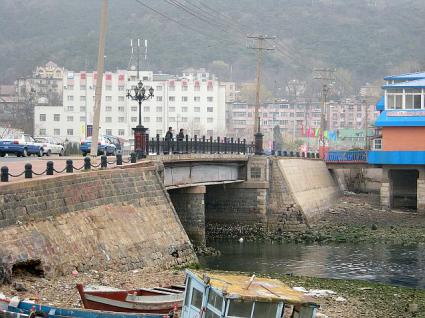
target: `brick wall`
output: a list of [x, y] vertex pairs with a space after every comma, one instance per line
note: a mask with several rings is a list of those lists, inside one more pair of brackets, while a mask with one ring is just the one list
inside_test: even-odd
[[156, 267], [167, 268], [174, 265], [195, 261], [196, 257], [188, 238], [178, 218], [153, 164], [145, 164], [123, 169], [114, 169], [55, 177], [4, 185], [0, 186], [0, 277], [0, 283], [11, 279], [13, 264], [25, 263], [30, 260], [41, 261], [41, 266], [47, 275], [52, 275], [68, 273], [74, 268], [84, 270], [89, 268], [126, 270], [145, 267]]

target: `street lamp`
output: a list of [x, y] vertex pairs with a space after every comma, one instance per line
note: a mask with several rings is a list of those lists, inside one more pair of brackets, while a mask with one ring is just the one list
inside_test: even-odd
[[136, 154], [138, 159], [146, 158], [146, 150], [148, 138], [148, 134], [146, 133], [148, 129], [143, 126], [141, 120], [141, 107], [142, 101], [148, 100], [154, 96], [154, 88], [150, 87], [147, 94], [145, 87], [143, 85], [142, 81], [139, 81], [137, 85], [128, 90], [127, 91], [127, 98], [133, 100], [138, 101], [139, 107], [139, 118], [138, 125], [134, 128], [132, 128], [134, 132], [134, 150]]

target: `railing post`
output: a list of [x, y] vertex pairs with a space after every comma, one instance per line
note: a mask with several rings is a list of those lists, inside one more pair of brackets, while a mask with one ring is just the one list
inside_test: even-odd
[[84, 170], [91, 170], [91, 158], [87, 156], [87, 157], [84, 158]]
[[230, 149], [230, 153], [233, 154], [234, 152], [234, 139], [235, 138], [231, 137]]
[[158, 133], [156, 136], [156, 146], [155, 144], [156, 148], [156, 154], [159, 155], [160, 155], [160, 136]]
[[54, 173], [54, 165], [53, 161], [48, 161], [46, 164], [46, 175], [53, 175]]
[[213, 154], [213, 138], [211, 135], [209, 140], [210, 148], [210, 154]]
[[203, 136], [202, 139], [202, 153], [205, 154], [205, 136]]
[[238, 137], [237, 142], [237, 153], [240, 154], [240, 143], [241, 145], [240, 141], [240, 137]]
[[219, 155], [220, 151], [220, 138], [218, 135], [217, 140], [217, 152]]
[[227, 154], [227, 137], [224, 137], [224, 153]]
[[122, 154], [117, 154], [116, 157], [116, 165], [118, 166], [123, 165]]
[[185, 148], [185, 153], [188, 154], [189, 152], [189, 137], [186, 133], [185, 140], [186, 143]]
[[107, 167], [107, 163], [108, 165], [107, 161], [107, 157], [106, 155], [102, 155], [101, 158], [101, 169], [106, 169]]
[[30, 179], [32, 178], [32, 165], [31, 163], [27, 163], [26, 165], [25, 163], [25, 178]]
[[244, 137], [243, 142], [243, 154], [245, 155], [247, 150], [246, 147], [246, 140]]
[[69, 160], [66, 160], [66, 173], [73, 173], [73, 161], [71, 159], [67, 159]]
[[177, 136], [176, 139], [176, 151], [175, 151], [178, 155], [180, 152], [180, 140]]
[[137, 157], [136, 153], [132, 152], [130, 155], [131, 157], [130, 162], [132, 163], [136, 163], [137, 161]]
[[2, 182], [8, 182], [9, 180], [9, 168], [7, 166], [3, 166], [1, 167], [0, 180]]
[[198, 144], [197, 135], [194, 135], [194, 142], [195, 146], [194, 153], [197, 153], [198, 149]]

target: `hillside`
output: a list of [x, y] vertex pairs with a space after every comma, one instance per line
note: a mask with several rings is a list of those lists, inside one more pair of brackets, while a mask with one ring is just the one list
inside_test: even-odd
[[[110, 12], [106, 56], [107, 69], [128, 68], [130, 56], [129, 40], [138, 36], [149, 40], [148, 58], [145, 67], [158, 71], [175, 73], [187, 67], [209, 67], [223, 78], [231, 78], [235, 80], [252, 80], [255, 75], [255, 51], [246, 48], [247, 42], [244, 36], [249, 33], [263, 33], [277, 36], [279, 40], [275, 51], [266, 53], [264, 72], [269, 90], [274, 90], [284, 85], [287, 78], [311, 79], [312, 68], [326, 66], [338, 68], [344, 74], [345, 80], [357, 85], [381, 79], [384, 75], [397, 71], [409, 71], [421, 67], [425, 57], [425, 52], [422, 47], [425, 25], [425, 2], [421, 0], [212, 0], [139, 0], [167, 17], [161, 16], [133, 0], [110, 0]], [[70, 69], [94, 69], [96, 64], [100, 0], [1, 0], [0, 8], [0, 82], [11, 82], [15, 77], [30, 73], [34, 66], [52, 60]], [[181, 4], [186, 11], [173, 4]]]

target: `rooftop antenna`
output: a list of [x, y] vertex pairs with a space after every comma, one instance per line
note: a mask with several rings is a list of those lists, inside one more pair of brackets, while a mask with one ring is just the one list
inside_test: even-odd
[[130, 69], [132, 65], [132, 63], [134, 52], [133, 43], [133, 39], [130, 39], [131, 54], [130, 57], [128, 65], [128, 69]]

